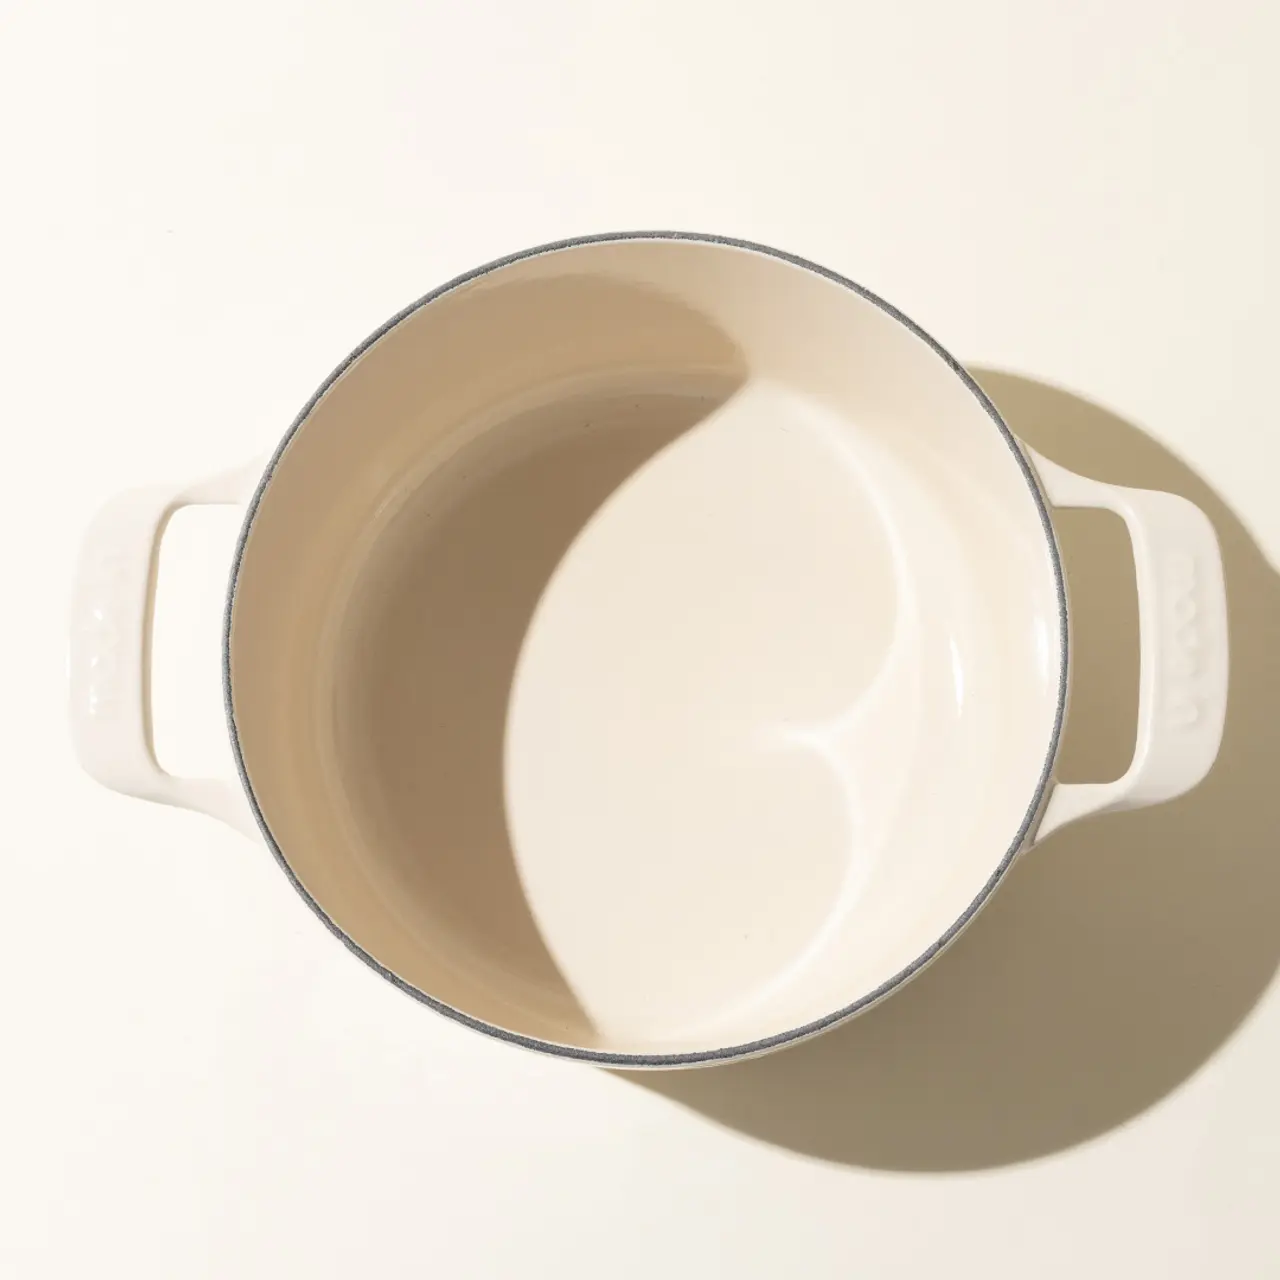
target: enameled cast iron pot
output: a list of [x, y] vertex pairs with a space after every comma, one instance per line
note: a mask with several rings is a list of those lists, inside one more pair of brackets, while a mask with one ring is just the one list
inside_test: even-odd
[[[1227, 692], [1227, 634], [1222, 564], [1209, 520], [1180, 496], [1112, 487], [1071, 473], [1021, 446], [961, 365], [897, 310], [845, 279], [781, 252], [715, 237], [641, 233], [580, 239], [520, 253], [452, 281], [395, 316], [344, 362], [312, 397], [267, 465], [187, 488], [122, 494], [91, 525], [79, 570], [70, 656], [74, 737], [83, 767], [110, 788], [211, 814], [264, 838], [306, 901], [351, 950], [417, 999], [467, 1025], [536, 1050], [618, 1066], [680, 1066], [752, 1055], [809, 1036], [869, 1007], [920, 971], [973, 918], [1020, 854], [1067, 821], [1178, 796], [1202, 779], [1218, 753]], [[225, 611], [225, 695], [239, 782], [174, 778], [157, 767], [148, 732], [149, 622], [158, 537], [178, 506], [215, 501], [248, 504]], [[1141, 698], [1134, 762], [1118, 782], [1063, 786], [1053, 777], [1070, 688], [1070, 611], [1053, 525], [1054, 507], [1103, 507], [1122, 515], [1132, 539], [1139, 595]]]

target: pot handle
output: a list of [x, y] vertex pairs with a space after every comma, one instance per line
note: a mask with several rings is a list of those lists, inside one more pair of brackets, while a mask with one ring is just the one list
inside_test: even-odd
[[1140, 663], [1138, 721], [1135, 754], [1126, 774], [1114, 782], [1055, 784], [1034, 837], [1038, 842], [1060, 827], [1086, 815], [1155, 804], [1183, 795], [1205, 778], [1219, 751], [1226, 713], [1228, 678], [1228, 629], [1225, 583], [1221, 555], [1213, 526], [1202, 510], [1178, 494], [1116, 486], [1079, 476], [1027, 449], [1028, 456], [1054, 506], [1104, 508], [1122, 516], [1132, 541], [1138, 594]]
[[71, 730], [75, 751], [81, 766], [98, 782], [121, 793], [200, 812], [218, 818], [246, 834], [257, 835], [257, 827], [239, 784], [219, 779], [176, 777], [160, 767], [153, 749], [150, 706], [150, 650], [153, 601], [160, 539], [169, 518], [184, 505], [245, 503], [252, 492], [261, 468], [245, 467], [177, 491], [165, 486], [119, 493], [98, 512], [84, 535], [73, 588], [68, 667]]

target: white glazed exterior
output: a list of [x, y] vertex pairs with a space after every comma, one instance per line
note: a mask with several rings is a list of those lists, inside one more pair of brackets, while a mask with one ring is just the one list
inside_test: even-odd
[[[253, 472], [170, 493], [121, 495], [89, 529], [76, 590], [71, 662], [73, 732], [83, 766], [106, 786], [193, 808], [248, 830], [261, 826], [287, 871], [327, 923], [382, 973], [435, 1007], [503, 1038], [547, 1051], [616, 1064], [674, 1066], [758, 1054], [860, 1012], [924, 967], [973, 916], [1019, 853], [1064, 823], [1089, 814], [1169, 799], [1196, 785], [1218, 753], [1227, 698], [1226, 596], [1217, 544], [1207, 517], [1181, 497], [1103, 486], [1019, 449], [977, 386], [918, 329], [880, 301], [808, 265], [754, 246], [690, 237], [607, 237], [530, 252], [459, 280], [397, 318], [324, 385], [284, 442], [250, 498]], [[742, 909], [773, 909], [779, 928], [734, 952], [725, 927], [708, 948], [699, 923], [721, 913], [753, 831], [702, 844], [702, 887], [678, 878], [681, 863], [640, 857], [617, 828], [617, 858], [592, 856], [601, 847], [593, 804], [617, 779], [636, 788], [672, 742], [669, 721], [654, 712], [664, 685], [639, 682], [619, 753], [584, 751], [619, 708], [601, 701], [617, 674], [591, 655], [618, 651], [647, 615], [651, 630], [636, 642], [649, 654], [669, 627], [651, 614], [585, 616], [579, 602], [603, 598], [626, 555], [650, 552], [634, 521], [679, 509], [681, 485], [725, 486], [718, 500], [731, 505], [752, 478], [723, 468], [723, 440], [759, 442], [757, 482], [792, 483], [794, 497], [839, 470], [816, 461], [788, 479], [772, 424], [785, 421], [812, 442], [855, 424], [849, 473], [866, 482], [826, 494], [832, 519], [815, 518], [813, 537], [875, 538], [858, 512], [890, 532], [884, 564], [915, 566], [890, 587], [898, 627], [883, 652], [880, 675], [920, 647], [948, 641], [969, 686], [968, 711], [942, 714], [946, 700], [925, 695], [949, 669], [942, 660], [916, 656], [906, 699], [873, 697], [876, 681], [854, 692], [858, 733], [826, 734], [823, 749], [865, 800], [916, 785], [897, 808], [859, 810], [886, 857], [856, 884], [846, 867], [806, 904], [781, 892], [781, 867], [761, 860]], [[314, 720], [315, 689], [360, 690], [364, 641], [344, 641], [338, 621], [378, 574], [369, 570], [371, 547], [393, 546], [398, 513], [505, 423], [593, 395], [593, 410], [625, 420], [624, 391], [704, 398], [707, 418], [644, 466], [591, 522], [550, 583], [525, 641], [510, 709], [506, 770], [519, 873], [538, 925], [582, 1010], [521, 986], [511, 964], [484, 971], [495, 938], [463, 935], [427, 914], [409, 919], [371, 833], [387, 823], [324, 806], [369, 768]], [[247, 791], [209, 780], [175, 780], [157, 767], [148, 737], [147, 643], [156, 543], [169, 514], [184, 503], [251, 502], [228, 609], [228, 712]], [[1069, 687], [1066, 595], [1045, 501], [1057, 506], [1103, 506], [1123, 516], [1134, 544], [1142, 635], [1138, 749], [1118, 782], [1056, 785], [1052, 774]], [[839, 692], [821, 681], [835, 666], [821, 650], [789, 649], [772, 669], [815, 673], [809, 693], [828, 710]], [[422, 447], [420, 361], [443, 344], [436, 368], [439, 438]], [[736, 684], [703, 707], [685, 695], [667, 699], [666, 714], [699, 712], [690, 725], [731, 715]], [[693, 823], [748, 792], [701, 790], [685, 815]], [[834, 590], [829, 635], [860, 642]], [[628, 934], [627, 921], [660, 922], [656, 949]], [[651, 603], [678, 580], [682, 561], [669, 557]], [[743, 564], [743, 590], [769, 578], [761, 558]], [[815, 723], [802, 724], [787, 746], [813, 751]], [[913, 632], [910, 598], [939, 610]], [[796, 578], [798, 541], [774, 586]], [[791, 647], [822, 631], [793, 627], [783, 638]], [[617, 602], [624, 611], [638, 594], [631, 574]], [[643, 485], [669, 486], [646, 509]], [[776, 707], [749, 729], [777, 728]], [[574, 647], [599, 622], [594, 646]]]

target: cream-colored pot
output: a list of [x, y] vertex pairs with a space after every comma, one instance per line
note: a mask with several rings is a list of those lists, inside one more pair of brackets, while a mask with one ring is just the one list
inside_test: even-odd
[[[1019, 855], [1062, 824], [1092, 813], [1168, 800], [1195, 786], [1214, 762], [1223, 728], [1228, 666], [1223, 571], [1210, 521], [1180, 496], [1111, 487], [1070, 473], [1022, 447], [957, 361], [891, 306], [838, 276], [772, 249], [709, 237], [644, 233], [577, 240], [519, 254], [450, 282], [387, 323], [333, 374], [304, 409], [266, 468], [181, 490], [122, 494], [92, 524], [81, 563], [72, 640], [72, 717], [80, 761], [100, 782], [131, 794], [201, 810], [263, 836], [307, 902], [354, 952], [414, 997], [467, 1025], [536, 1050], [620, 1066], [679, 1066], [752, 1055], [816, 1033], [872, 1005], [918, 972], [972, 920]], [[177, 506], [205, 501], [248, 504], [226, 611], [224, 689], [240, 784], [173, 778], [156, 765], [147, 727], [148, 623], [158, 535]], [[1118, 782], [1064, 786], [1053, 777], [1069, 692], [1070, 612], [1052, 520], [1055, 506], [1117, 511], [1132, 537], [1139, 593], [1141, 673], [1136, 755]]]

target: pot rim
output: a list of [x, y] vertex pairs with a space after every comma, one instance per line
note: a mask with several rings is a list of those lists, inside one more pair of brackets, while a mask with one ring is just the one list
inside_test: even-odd
[[[1048, 794], [1064, 726], [1069, 676], [1068, 600], [1061, 557], [1045, 493], [1021, 446], [988, 396], [967, 371], [940, 343], [896, 307], [844, 276], [797, 255], [749, 240], [698, 232], [655, 230], [596, 233], [558, 240], [509, 254], [460, 274], [410, 303], [369, 335], [333, 369], [302, 408], [274, 450], [249, 501], [234, 552], [223, 620], [222, 677], [225, 713], [237, 772], [252, 812], [269, 849], [298, 893], [324, 924], [351, 952], [409, 996], [459, 1023], [497, 1039], [544, 1054], [616, 1068], [655, 1069], [712, 1065], [752, 1057], [810, 1038], [864, 1012], [919, 974], [954, 941], [985, 905], [1026, 844]], [[438, 1000], [384, 966], [332, 920], [298, 878], [270, 830], [248, 777], [235, 719], [231, 672], [231, 637], [237, 582], [255, 516], [285, 449], [333, 384], [372, 346], [410, 315], [463, 285], [522, 260], [592, 244], [643, 240], [692, 242], [732, 248], [768, 256], [813, 273], [854, 292], [905, 327], [942, 359], [979, 403], [1011, 451], [1035, 503], [1048, 545], [1058, 605], [1061, 662], [1054, 722], [1041, 774], [1016, 835], [985, 884], [957, 919], [918, 957], [875, 989], [827, 1015], [771, 1036], [738, 1044], [697, 1051], [650, 1054], [587, 1049], [510, 1031]]]

